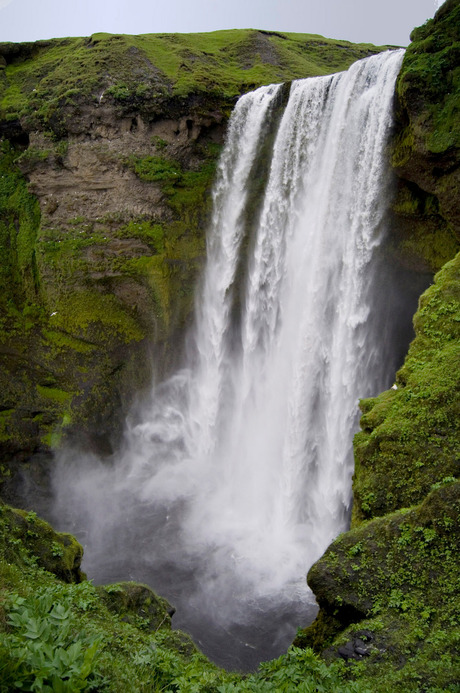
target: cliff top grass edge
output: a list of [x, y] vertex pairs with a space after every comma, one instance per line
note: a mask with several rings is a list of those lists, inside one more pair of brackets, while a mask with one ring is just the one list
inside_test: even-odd
[[390, 48], [368, 44], [355, 44], [311, 34], [273, 32], [248, 29], [236, 29], [194, 34], [165, 34], [119, 35], [100, 33], [84, 38], [67, 38], [44, 40], [33, 43], [0, 43], [0, 120], [12, 120], [37, 114], [42, 116], [63, 105], [110, 97], [120, 104], [152, 98], [162, 103], [171, 98], [182, 99], [194, 94], [206, 93], [209, 97], [231, 101], [243, 93], [264, 84], [332, 73], [346, 69], [356, 60]]

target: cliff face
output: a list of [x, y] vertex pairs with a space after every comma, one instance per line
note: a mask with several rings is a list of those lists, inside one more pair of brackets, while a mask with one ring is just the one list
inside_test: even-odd
[[408, 265], [435, 272], [458, 251], [460, 240], [460, 215], [458, 203], [460, 188], [459, 152], [460, 148], [459, 101], [459, 36], [460, 8], [456, 0], [447, 0], [433, 19], [411, 33], [412, 44], [408, 47], [397, 85], [397, 99], [396, 112], [398, 128], [392, 151], [392, 163], [400, 182], [395, 204], [398, 253]]
[[456, 643], [455, 628], [459, 606], [458, 572], [454, 558], [459, 548], [458, 528], [460, 485], [456, 481], [460, 456], [459, 439], [460, 287], [459, 220], [460, 164], [458, 107], [460, 95], [460, 2], [447, 0], [432, 20], [412, 34], [413, 43], [407, 50], [397, 84], [397, 125], [392, 148], [392, 162], [399, 179], [393, 218], [395, 261], [420, 271], [439, 270], [431, 287], [422, 295], [414, 320], [415, 338], [392, 389], [362, 403], [361, 431], [355, 436], [354, 500], [352, 530], [340, 536], [309, 572], [308, 579], [321, 607], [316, 622], [298, 637], [297, 643], [312, 646], [329, 661], [340, 658], [348, 662], [349, 676], [357, 675], [375, 690], [449, 690], [458, 678], [455, 662]]
[[150, 383], [153, 371], [162, 374], [179, 357], [181, 336], [191, 316], [194, 285], [205, 255], [205, 232], [210, 205], [210, 188], [229, 113], [238, 95], [260, 84], [337, 71], [378, 50], [372, 46], [330, 41], [321, 37], [249, 31], [231, 31], [200, 35], [113, 36], [102, 34], [87, 38], [0, 45], [0, 134], [1, 140], [0, 217], [0, 327], [0, 459], [6, 479], [18, 461], [46, 452], [64, 435], [76, 435], [103, 454], [119, 436], [121, 416], [135, 393]]

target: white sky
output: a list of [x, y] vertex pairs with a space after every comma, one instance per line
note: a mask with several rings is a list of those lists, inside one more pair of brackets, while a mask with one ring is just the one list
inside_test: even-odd
[[247, 28], [321, 34], [329, 38], [344, 39], [355, 42], [368, 42], [376, 44], [408, 45], [411, 30], [433, 16], [435, 10], [442, 0], [0, 0], [0, 41], [33, 41], [39, 39], [68, 36], [87, 36], [97, 32], [136, 34], [143, 33], [202, 32], [220, 29]]

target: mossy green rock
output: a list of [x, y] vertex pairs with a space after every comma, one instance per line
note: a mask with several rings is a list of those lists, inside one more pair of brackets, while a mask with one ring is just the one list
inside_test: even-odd
[[165, 599], [157, 595], [146, 585], [134, 582], [121, 582], [116, 584], [101, 586], [98, 590], [101, 600], [110, 610], [115, 612], [127, 622], [135, 624], [142, 624], [145, 628], [155, 631], [160, 628], [171, 628], [171, 617], [176, 610]]
[[460, 195], [460, 8], [458, 0], [446, 0], [433, 18], [412, 32], [412, 42], [406, 51], [396, 87], [396, 130], [392, 150], [392, 164], [400, 180], [394, 208], [396, 214], [394, 242], [398, 249], [397, 258], [410, 267], [436, 271], [460, 249], [460, 207], [458, 203]]
[[35, 561], [37, 565], [66, 582], [77, 583], [84, 579], [85, 575], [81, 572], [80, 567], [83, 554], [83, 548], [71, 534], [56, 532], [47, 522], [41, 519], [33, 512], [28, 512], [12, 508], [0, 502], [0, 559], [9, 563], [14, 563], [21, 567]]
[[358, 676], [361, 683], [372, 685], [373, 691], [402, 690], [453, 690], [459, 673], [456, 655], [458, 644], [458, 617], [460, 605], [460, 585], [456, 558], [460, 547], [460, 482], [448, 482], [431, 492], [421, 504], [368, 522], [340, 536], [310, 570], [308, 580], [320, 606], [320, 617], [312, 626], [299, 633], [297, 642], [305, 646], [314, 646], [328, 661], [338, 657], [349, 661], [349, 677]]
[[361, 430], [354, 439], [355, 461], [353, 519], [354, 523], [420, 502], [430, 490], [431, 486], [446, 477], [458, 475], [460, 456], [460, 253], [435, 276], [435, 282], [422, 296], [414, 321], [416, 335], [403, 366], [397, 375], [395, 387], [374, 398], [361, 401]]

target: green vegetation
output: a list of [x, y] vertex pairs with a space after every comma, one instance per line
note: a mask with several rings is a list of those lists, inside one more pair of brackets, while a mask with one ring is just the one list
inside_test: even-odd
[[231, 30], [197, 34], [151, 34], [139, 36], [96, 34], [89, 38], [67, 38], [20, 45], [0, 44], [0, 51], [7, 63], [3, 70], [5, 78], [0, 83], [0, 117], [11, 119], [22, 117], [51, 129], [59, 139], [69, 124], [72, 109], [84, 100], [113, 99], [121, 108], [156, 113], [164, 107], [164, 99], [183, 98], [195, 92], [205, 93], [210, 102], [217, 99], [230, 105], [235, 96], [262, 84], [336, 72], [347, 68], [355, 60], [385, 49], [367, 44], [351, 44], [345, 41], [335, 41], [315, 35], [266, 32], [251, 30]]
[[418, 256], [429, 271], [436, 271], [460, 249], [460, 228], [458, 218], [458, 194], [460, 182], [458, 163], [460, 143], [460, 7], [457, 0], [446, 0], [433, 19], [411, 33], [413, 42], [406, 51], [396, 88], [398, 126], [392, 152], [392, 163], [402, 180], [399, 197], [396, 204], [396, 212], [402, 215], [402, 242], [399, 251], [413, 267]]
[[[232, 30], [198, 34], [152, 35], [135, 37], [139, 48], [144, 51], [151, 62], [162, 70], [174, 84], [176, 94], [185, 95], [197, 89], [217, 90], [220, 97], [232, 97], [259, 84], [284, 81], [297, 77], [326, 74], [344, 69], [358, 58], [376, 51], [375, 47], [368, 44], [355, 45], [344, 42], [329, 40], [317, 35], [295, 34], [246, 30]], [[347, 54], [349, 50], [353, 55]]]
[[393, 203], [393, 210], [398, 217], [397, 230], [393, 237], [394, 252], [399, 261], [411, 268], [432, 273], [439, 271], [443, 265], [455, 256], [460, 249], [460, 242], [451, 223], [443, 218], [440, 211], [438, 198], [434, 195], [426, 192], [413, 183], [406, 181], [400, 181], [396, 197]]
[[[17, 155], [8, 142], [0, 142], [0, 320], [13, 328], [20, 319], [19, 313], [28, 299], [34, 302], [38, 288], [35, 254], [35, 242], [40, 220], [40, 212], [38, 202], [28, 191], [25, 180], [13, 163]], [[0, 341], [3, 336], [0, 330]]]
[[[148, 692], [267, 693], [273, 691], [386, 693], [389, 685], [396, 690], [454, 691], [457, 678], [455, 655], [458, 620], [458, 572], [456, 568], [455, 551], [458, 530], [459, 484], [447, 480], [432, 491], [422, 505], [368, 522], [338, 538], [312, 570], [309, 577], [322, 607], [329, 604], [342, 631], [326, 654], [327, 664], [305, 646], [309, 639], [308, 630], [298, 636], [302, 647], [292, 647], [279, 659], [261, 664], [257, 672], [249, 675], [229, 674], [219, 669], [198, 652], [186, 634], [171, 630], [170, 606], [144, 585], [129, 582], [95, 588], [80, 572], [81, 548], [69, 535], [57, 534], [33, 512], [16, 511], [0, 504], [0, 691], [25, 690], [83, 691]], [[367, 652], [345, 662], [337, 658], [337, 649], [359, 638]], [[350, 625], [350, 613], [361, 618], [359, 625]]]
[[434, 19], [429, 20], [425, 25], [414, 30], [411, 35], [412, 43], [407, 49], [402, 68], [398, 81], [398, 95], [402, 105], [411, 109], [413, 99], [424, 106], [418, 109], [418, 114], [400, 135], [400, 147], [394, 154], [395, 164], [400, 165], [406, 158], [419, 138], [428, 151], [437, 154], [454, 147], [460, 147], [460, 68], [459, 61], [460, 41], [459, 37], [460, 17], [460, 7], [457, 0], [447, 0]]
[[97, 650], [98, 642], [91, 639], [81, 632], [75, 633], [76, 618], [71, 618], [70, 609], [61, 602], [53, 603], [53, 593], [43, 591], [40, 596], [26, 599], [14, 594], [8, 596], [6, 603], [8, 618], [7, 622], [12, 632], [8, 638], [2, 637], [0, 641], [0, 650], [2, 654], [2, 663], [0, 671], [0, 691], [19, 690], [28, 691], [32, 690], [70, 692], [90, 690], [98, 681], [93, 672], [93, 661]]
[[458, 365], [460, 361], [460, 253], [436, 275], [435, 282], [420, 299], [420, 306], [414, 320], [416, 334], [403, 367], [396, 376], [396, 387], [374, 398], [362, 401], [361, 432], [355, 436], [355, 468], [353, 517], [355, 522], [380, 515], [420, 502], [430, 490], [432, 484], [455, 474], [460, 454], [460, 426]]
[[456, 656], [460, 633], [459, 627], [460, 585], [457, 562], [457, 553], [459, 537], [460, 484], [448, 479], [428, 495], [422, 504], [368, 522], [340, 536], [311, 570], [308, 577], [323, 612], [323, 628], [319, 634], [318, 624], [300, 633], [297, 641], [323, 649], [326, 660], [332, 661], [341, 654], [348, 660], [347, 674], [376, 692], [392, 690], [417, 691], [455, 691], [460, 672]]
[[344, 681], [344, 668], [339, 663], [329, 667], [310, 651], [293, 648], [277, 660], [262, 665], [257, 673], [243, 677], [220, 670], [198, 652], [188, 636], [178, 631], [171, 631], [170, 605], [144, 585], [126, 582], [96, 588], [78, 571], [82, 553], [78, 543], [67, 535], [56, 533], [33, 513], [20, 512], [0, 504], [0, 692], [7, 693], [13, 690], [66, 692], [85, 691], [144, 693], [192, 693], [196, 691], [219, 693], [285, 691], [298, 690], [305, 693], [319, 689], [326, 692], [364, 693], [370, 689]]
[[168, 183], [174, 183], [177, 177], [183, 175], [179, 163], [174, 161], [159, 157], [146, 157], [142, 159], [136, 159], [132, 161], [133, 168], [136, 174], [143, 180], [150, 182], [157, 181], [163, 184]]
[[1, 531], [0, 536], [0, 575], [6, 584], [12, 566], [18, 567], [19, 572], [28, 568], [35, 570], [42, 569], [51, 573], [68, 582], [79, 582], [85, 575], [79, 570], [83, 551], [79, 543], [69, 534], [55, 532], [48, 523], [39, 518], [34, 512], [12, 509], [0, 502]]
[[189, 316], [193, 305], [193, 290], [198, 272], [203, 263], [205, 254], [205, 237], [203, 233], [210, 212], [211, 198], [210, 191], [215, 172], [217, 148], [209, 147], [205, 151], [207, 156], [198, 170], [188, 170], [178, 161], [165, 156], [131, 157], [128, 164], [140, 179], [158, 184], [163, 194], [163, 199], [174, 216], [167, 227], [142, 221], [131, 223], [117, 231], [117, 235], [131, 234], [147, 242], [156, 252], [155, 257], [145, 257], [129, 260], [126, 270], [146, 277], [154, 296], [157, 313], [166, 329], [172, 330], [172, 314], [176, 325], [182, 326]]
[[50, 317], [50, 323], [55, 327], [68, 330], [72, 334], [86, 336], [90, 333], [93, 339], [100, 340], [106, 339], [108, 334], [114, 333], [120, 337], [123, 341], [130, 342], [134, 340], [138, 341], [143, 338], [144, 334], [134, 320], [115, 297], [107, 294], [99, 294], [93, 291], [81, 291], [61, 300], [55, 315]]

